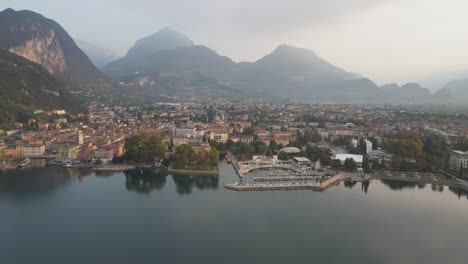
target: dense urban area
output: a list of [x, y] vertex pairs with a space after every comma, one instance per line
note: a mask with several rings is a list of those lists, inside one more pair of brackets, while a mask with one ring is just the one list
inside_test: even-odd
[[29, 119], [27, 123], [15, 123], [14, 127], [0, 130], [2, 137], [0, 145], [1, 169], [6, 170], [24, 166], [33, 159], [45, 159], [47, 164], [70, 167], [84, 167], [119, 170], [136, 166], [157, 167], [163, 170], [216, 173], [219, 159], [246, 161], [254, 157], [273, 156], [279, 160], [288, 160], [294, 157], [302, 157], [314, 164], [336, 171], [363, 173], [377, 173], [393, 177], [450, 182], [468, 178], [468, 116], [462, 112], [439, 110], [424, 111], [424, 107], [341, 105], [318, 105], [255, 103], [235, 103], [224, 101], [209, 104], [193, 103], [160, 103], [145, 107], [130, 107], [108, 106], [97, 103], [90, 104], [85, 114], [70, 114], [62, 110], [46, 112], [36, 110], [34, 118]]

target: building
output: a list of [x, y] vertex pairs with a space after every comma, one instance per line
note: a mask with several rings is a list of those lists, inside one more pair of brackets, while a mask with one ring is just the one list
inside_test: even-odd
[[300, 152], [301, 150], [299, 148], [293, 147], [284, 147], [286, 148], [282, 148], [279, 152], [283, 152], [289, 154], [296, 154]]
[[41, 144], [24, 144], [26, 145], [21, 144], [16, 146], [16, 155], [19, 157], [40, 157], [44, 156], [45, 150], [45, 145]]
[[459, 171], [461, 166], [464, 168], [468, 168], [468, 151], [466, 151], [452, 150], [450, 153], [450, 169], [453, 171]]
[[82, 145], [84, 144], [84, 140], [83, 133], [81, 130], [78, 130], [77, 133], [77, 143], [78, 145]]
[[17, 154], [16, 149], [13, 145], [12, 147], [8, 147], [2, 150], [3, 152], [3, 158], [11, 158], [16, 156]]
[[99, 159], [103, 161], [112, 161], [112, 160], [114, 157], [114, 153], [112, 148], [103, 148], [99, 149], [96, 149], [94, 152], [94, 157], [95, 159]]
[[345, 163], [346, 159], [352, 159], [356, 162], [357, 166], [362, 166], [363, 160], [363, 155], [347, 154], [336, 154], [335, 159], [339, 160], [342, 166]]
[[174, 131], [174, 136], [177, 137], [195, 137], [196, 133], [196, 132], [195, 128], [175, 128]]
[[113, 144], [113, 151], [114, 157], [119, 157], [124, 155], [124, 145], [122, 144]]
[[309, 158], [301, 157], [293, 157], [293, 159], [296, 164], [303, 165], [307, 165], [307, 166], [312, 164], [311, 160], [307, 159]]
[[368, 153], [369, 162], [370, 161], [375, 162], [379, 164], [389, 163], [392, 161], [392, 157], [393, 155], [382, 150], [373, 150]]
[[61, 159], [62, 160], [77, 160], [79, 157], [80, 151], [80, 147], [77, 145], [69, 145], [67, 144], [60, 147], [57, 154], [57, 158]]
[[189, 144], [190, 140], [189, 138], [185, 137], [174, 137], [172, 140], [172, 142], [173, 146], [177, 147], [177, 146]]
[[228, 141], [228, 133], [223, 131], [215, 132], [217, 131], [211, 131], [209, 134], [210, 141], [213, 141], [225, 143]]

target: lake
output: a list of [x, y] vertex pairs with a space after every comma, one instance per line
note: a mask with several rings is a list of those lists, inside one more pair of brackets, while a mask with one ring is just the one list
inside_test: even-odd
[[468, 201], [466, 193], [451, 188], [411, 183], [375, 180], [368, 184], [341, 184], [321, 193], [308, 191], [233, 192], [224, 188], [223, 184], [239, 181], [231, 165], [220, 164], [220, 177], [204, 176], [164, 176], [136, 171], [121, 173], [99, 173], [45, 166], [38, 166], [0, 173], [0, 263], [270, 263], [466, 263], [468, 256]]

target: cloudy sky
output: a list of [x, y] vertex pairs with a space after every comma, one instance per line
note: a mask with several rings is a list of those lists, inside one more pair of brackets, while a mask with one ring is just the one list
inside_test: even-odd
[[206, 45], [220, 53], [238, 61], [253, 61], [272, 51], [277, 45], [285, 43], [314, 50], [319, 55], [332, 63], [349, 71], [359, 73], [379, 83], [416, 81], [455, 72], [468, 71], [468, 1], [464, 0], [260, 0], [69, 0], [1, 0], [0, 8], [31, 9], [57, 21], [74, 37], [115, 50], [122, 54], [139, 38], [151, 34], [167, 25], [187, 35], [197, 43]]

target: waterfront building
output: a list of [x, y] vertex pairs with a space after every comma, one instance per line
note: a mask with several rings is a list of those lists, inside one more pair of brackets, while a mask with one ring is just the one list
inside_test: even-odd
[[114, 155], [113, 149], [111, 148], [99, 148], [101, 149], [96, 149], [94, 152], [94, 158], [96, 159], [100, 159], [105, 162], [106, 161], [110, 161], [113, 159]]
[[468, 168], [468, 151], [466, 151], [452, 150], [450, 153], [450, 169], [453, 171], [459, 171], [461, 165], [464, 168]]
[[19, 157], [41, 157], [44, 155], [45, 151], [45, 145], [43, 144], [19, 144], [17, 145], [16, 146], [16, 155]]
[[345, 163], [346, 159], [352, 159], [356, 162], [357, 166], [362, 166], [363, 160], [363, 155], [347, 154], [336, 154], [335, 159], [339, 160], [342, 166]]
[[14, 146], [10, 146], [4, 149], [3, 150], [3, 158], [11, 158], [17, 156], [16, 148]]
[[78, 145], [73, 145], [65, 144], [61, 146], [58, 151], [57, 158], [61, 159], [62, 160], [75, 160], [79, 158], [80, 148]]

